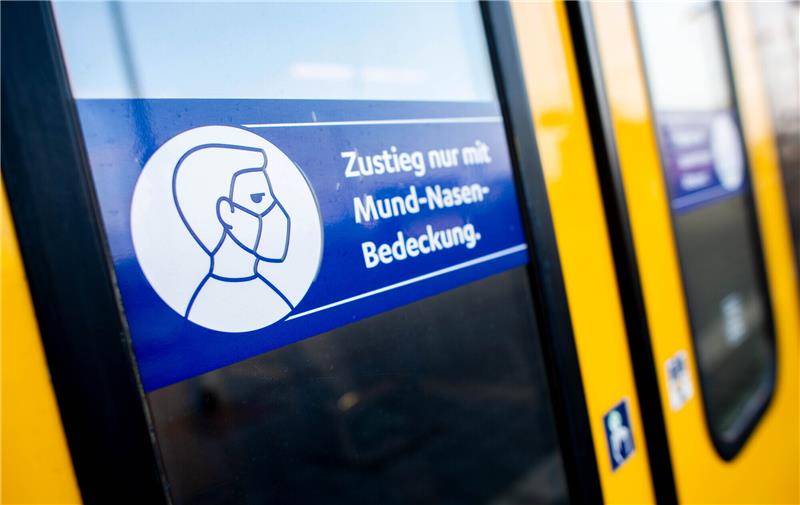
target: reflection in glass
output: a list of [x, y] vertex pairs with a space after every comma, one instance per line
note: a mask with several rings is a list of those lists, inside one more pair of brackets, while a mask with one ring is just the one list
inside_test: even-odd
[[530, 309], [531, 301], [524, 269], [516, 269], [318, 336], [305, 341], [156, 391], [148, 395], [169, 481], [175, 503], [378, 503], [382, 504], [559, 503], [568, 500], [539, 348]]
[[318, 3], [296, 2], [56, 2], [53, 8], [75, 98], [238, 98], [484, 101], [497, 99], [478, 6], [471, 3], [443, 3], [419, 4], [398, 2]]

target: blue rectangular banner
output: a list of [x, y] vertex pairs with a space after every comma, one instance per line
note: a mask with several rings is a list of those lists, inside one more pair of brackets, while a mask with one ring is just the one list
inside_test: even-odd
[[679, 213], [690, 211], [742, 192], [747, 186], [745, 155], [734, 110], [728, 109], [705, 111], [662, 111], [657, 113], [657, 123], [664, 160], [664, 168], [669, 191], [672, 209]]
[[184, 99], [120, 100], [88, 99], [76, 101], [120, 292], [145, 390], [150, 391], [526, 263], [528, 255], [504, 128], [498, 103]]

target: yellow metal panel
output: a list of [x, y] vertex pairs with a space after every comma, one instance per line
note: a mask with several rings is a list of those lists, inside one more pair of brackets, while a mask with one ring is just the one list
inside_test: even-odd
[[2, 504], [75, 504], [81, 501], [47, 368], [4, 189], [0, 187], [0, 211], [2, 224], [2, 287], [0, 334], [2, 393]]
[[[716, 452], [709, 436], [695, 377], [696, 395], [680, 410], [673, 413], [668, 404], [663, 367], [665, 360], [681, 349], [688, 351], [690, 369], [696, 369], [676, 250], [671, 227], [667, 194], [663, 180], [630, 5], [595, 3], [592, 7], [604, 74], [619, 153], [622, 174], [650, 330], [677, 489], [681, 501], [687, 503], [798, 503], [800, 496], [797, 485], [800, 468], [798, 460], [798, 341], [798, 302], [790, 258], [788, 231], [783, 213], [780, 183], [771, 140], [763, 125], [767, 122], [763, 99], [754, 99], [752, 92], [741, 88], [741, 108], [756, 197], [777, 334], [778, 374], [775, 393], [770, 406], [740, 453], [732, 461], [724, 462]], [[745, 71], [757, 79], [758, 70], [752, 67]]]
[[[513, 3], [512, 7], [521, 60], [532, 110], [538, 145], [545, 176], [576, 342], [604, 496], [607, 503], [650, 503], [654, 501], [647, 454], [633, 375], [598, 181], [564, 6], [560, 3]], [[602, 416], [623, 398], [628, 398], [636, 449], [634, 456], [614, 473], [611, 469]]]

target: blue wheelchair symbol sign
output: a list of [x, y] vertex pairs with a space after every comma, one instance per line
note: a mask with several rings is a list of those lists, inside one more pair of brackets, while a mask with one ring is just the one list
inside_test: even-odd
[[614, 406], [603, 418], [607, 444], [611, 462], [612, 471], [615, 471], [634, 454], [634, 443], [633, 436], [628, 409], [627, 398]]

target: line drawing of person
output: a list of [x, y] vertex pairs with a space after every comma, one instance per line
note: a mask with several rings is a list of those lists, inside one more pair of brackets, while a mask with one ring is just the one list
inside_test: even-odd
[[190, 149], [176, 163], [172, 181], [172, 192], [178, 214], [192, 237], [209, 257], [209, 272], [200, 280], [189, 301], [184, 316], [191, 321], [206, 327], [229, 327], [239, 319], [252, 325], [254, 318], [265, 326], [285, 318], [295, 307], [281, 291], [258, 271], [259, 262], [282, 263], [286, 259], [291, 233], [291, 219], [273, 190], [267, 170], [268, 157], [262, 149], [228, 144], [205, 144]]
[[631, 433], [628, 427], [624, 426], [622, 415], [615, 410], [609, 413], [606, 424], [610, 435], [611, 448], [614, 461], [618, 465], [622, 463], [627, 455], [629, 455], [632, 449]]

